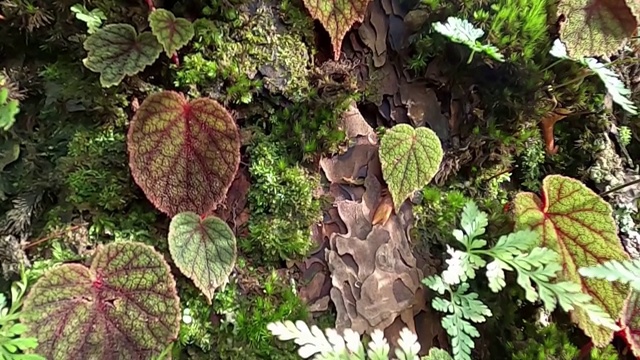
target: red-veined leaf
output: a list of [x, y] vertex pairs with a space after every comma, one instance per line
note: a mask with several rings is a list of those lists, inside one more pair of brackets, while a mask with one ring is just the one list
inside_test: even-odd
[[153, 33], [162, 45], [168, 57], [171, 56], [178, 50], [188, 43], [194, 35], [194, 29], [192, 23], [186, 19], [182, 18], [176, 18], [173, 13], [164, 9], [156, 9], [149, 14], [149, 23]]

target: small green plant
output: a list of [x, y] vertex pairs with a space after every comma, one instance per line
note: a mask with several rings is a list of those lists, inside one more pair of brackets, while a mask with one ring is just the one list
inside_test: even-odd
[[[545, 247], [535, 247], [539, 236], [532, 230], [522, 230], [500, 237], [495, 245], [487, 249], [487, 241], [482, 238], [488, 225], [488, 215], [478, 209], [474, 202], [470, 201], [465, 205], [460, 222], [461, 229], [453, 230], [453, 237], [463, 246], [465, 250], [457, 250], [448, 246], [447, 252], [452, 256], [446, 260], [448, 267], [440, 276], [432, 276], [424, 279], [423, 283], [441, 295], [448, 293], [450, 298], [446, 299], [439, 297], [434, 298], [431, 307], [447, 314], [442, 321], [442, 326], [451, 337], [453, 357], [457, 360], [470, 360], [473, 346], [473, 338], [481, 336], [472, 324], [483, 322], [492, 315], [490, 309], [478, 298], [478, 294], [469, 291], [468, 280], [476, 278], [476, 271], [485, 267], [490, 289], [494, 292], [500, 291], [506, 286], [505, 271], [516, 271], [518, 285], [525, 290], [525, 298], [532, 303], [541, 299], [547, 311], [552, 311], [559, 305], [565, 312], [579, 308], [586, 312], [594, 322], [612, 329], [618, 329], [611, 317], [599, 307], [592, 303], [592, 297], [583, 293], [580, 284], [567, 281], [555, 282], [556, 275], [562, 268], [557, 253]], [[482, 257], [489, 257], [494, 260], [489, 263]]]
[[8, 131], [13, 125], [15, 121], [15, 116], [20, 112], [18, 100], [13, 99], [9, 99], [9, 90], [6, 88], [0, 88], [0, 126], [4, 131]]
[[194, 29], [192, 23], [186, 19], [182, 18], [176, 18], [172, 12], [164, 9], [154, 9], [149, 16], [149, 23], [153, 33], [163, 47], [167, 56], [171, 57], [181, 48], [187, 44], [194, 37]]
[[26, 326], [18, 321], [22, 315], [21, 310], [24, 296], [26, 292], [28, 283], [26, 273], [22, 271], [21, 276], [21, 280], [14, 283], [11, 288], [11, 303], [9, 304], [4, 294], [0, 293], [0, 360], [46, 360], [42, 356], [34, 354], [24, 354], [21, 352], [36, 349], [38, 342], [35, 337], [28, 337], [24, 336], [27, 330]]
[[74, 4], [70, 9], [75, 15], [77, 19], [86, 23], [88, 29], [87, 32], [90, 35], [95, 33], [102, 25], [103, 21], [107, 20], [107, 18], [103, 11], [99, 9], [94, 9], [90, 11], [82, 4]]
[[437, 172], [444, 155], [440, 141], [434, 131], [425, 127], [414, 128], [407, 124], [397, 124], [382, 136], [379, 153], [383, 176], [389, 187], [389, 191], [392, 197], [395, 209], [399, 209], [402, 204], [413, 192], [422, 188], [428, 184]]
[[468, 46], [472, 51], [468, 59], [467, 63], [471, 63], [473, 56], [476, 52], [484, 53], [496, 60], [502, 62], [504, 61], [504, 57], [495, 46], [482, 44], [477, 40], [484, 35], [484, 30], [476, 28], [471, 23], [466, 20], [453, 17], [449, 17], [446, 23], [440, 23], [440, 22], [433, 24], [433, 30], [455, 42]]

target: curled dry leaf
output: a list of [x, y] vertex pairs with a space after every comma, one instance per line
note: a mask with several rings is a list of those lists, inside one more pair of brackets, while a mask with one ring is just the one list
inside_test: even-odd
[[380, 224], [384, 226], [394, 211], [393, 201], [387, 189], [386, 188], [381, 191], [380, 199], [374, 213], [372, 220], [372, 225]]
[[558, 148], [555, 144], [554, 135], [554, 129], [555, 123], [567, 117], [568, 114], [564, 114], [560, 112], [551, 111], [543, 118], [541, 122], [541, 126], [545, 143], [546, 148], [546, 152], [550, 155], [554, 155], [558, 153]]

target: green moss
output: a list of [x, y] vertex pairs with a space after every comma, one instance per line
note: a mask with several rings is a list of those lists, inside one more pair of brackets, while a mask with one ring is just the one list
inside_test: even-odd
[[465, 204], [469, 199], [461, 191], [455, 190], [446, 191], [433, 186], [426, 186], [422, 192], [422, 200], [420, 204], [414, 207], [415, 225], [413, 229], [414, 237], [423, 241], [436, 242], [444, 243], [451, 237], [451, 233], [456, 227], [459, 214], [462, 210]]
[[[203, 297], [189, 290], [180, 294], [183, 307], [183, 319], [179, 335], [179, 342], [182, 348], [192, 345], [198, 346], [202, 351], [189, 351], [200, 355], [194, 358], [227, 360], [282, 359], [298, 359], [294, 345], [277, 342], [266, 328], [268, 323], [281, 320], [307, 320], [308, 314], [306, 308], [289, 285], [274, 272], [269, 274], [252, 273], [248, 275], [262, 285], [248, 293], [243, 293], [237, 282], [233, 281], [223, 290], [217, 292], [213, 301], [213, 306], [208, 306]], [[216, 318], [215, 325], [211, 320], [212, 316]], [[175, 349], [178, 353], [181, 349]]]
[[111, 211], [122, 210], [133, 197], [133, 189], [130, 179], [126, 151], [126, 138], [124, 134], [109, 127], [104, 129], [90, 130], [78, 130], [68, 145], [68, 154], [60, 162], [60, 175], [65, 177], [63, 181], [67, 191], [66, 200], [79, 210], [90, 209], [97, 211]]
[[[185, 56], [183, 65], [177, 70], [175, 82], [177, 86], [198, 85], [203, 92], [221, 92], [225, 99], [238, 103], [249, 103], [257, 91], [263, 86], [273, 94], [281, 94], [292, 100], [299, 100], [305, 97], [309, 91], [308, 75], [311, 67], [311, 62], [307, 46], [302, 40], [306, 34], [296, 30], [296, 25], [288, 29], [278, 18], [278, 11], [266, 5], [260, 5], [252, 12], [237, 12], [237, 18], [229, 22], [200, 19], [194, 23], [195, 29], [194, 48], [199, 52]], [[257, 73], [263, 75], [261, 80]]]
[[251, 181], [252, 185], [248, 197], [251, 216], [248, 223], [249, 237], [239, 240], [240, 249], [248, 255], [266, 263], [280, 260], [293, 259], [306, 255], [311, 246], [311, 225], [320, 219], [320, 201], [314, 197], [314, 192], [319, 186], [319, 179], [311, 175], [305, 170], [290, 160], [284, 147], [278, 144], [274, 137], [259, 135], [254, 139], [254, 144], [249, 148]]

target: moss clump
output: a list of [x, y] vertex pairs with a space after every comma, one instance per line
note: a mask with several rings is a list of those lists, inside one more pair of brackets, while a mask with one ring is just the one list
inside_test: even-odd
[[433, 186], [426, 186], [422, 192], [422, 198], [420, 204], [414, 207], [415, 225], [413, 230], [414, 234], [414, 238], [444, 243], [450, 238], [453, 230], [457, 228], [458, 217], [468, 199], [463, 193], [457, 190], [446, 191]]
[[256, 279], [262, 285], [248, 293], [242, 291], [238, 281], [232, 281], [225, 289], [218, 292], [213, 301], [213, 306], [209, 306], [204, 299], [195, 289], [180, 292], [183, 309], [183, 319], [179, 335], [179, 346], [174, 348], [176, 356], [180, 353], [181, 349], [193, 345], [197, 346], [200, 350], [192, 348], [188, 349], [193, 358], [202, 359], [237, 360], [270, 359], [294, 360], [298, 358], [293, 344], [278, 343], [267, 329], [267, 324], [274, 321], [293, 320], [307, 320], [308, 314], [305, 306], [289, 285], [274, 272], [270, 274], [258, 274], [253, 272], [247, 276]]
[[281, 94], [292, 100], [302, 100], [309, 91], [308, 77], [311, 66], [311, 62], [307, 45], [302, 41], [305, 34], [293, 27], [289, 29], [279, 18], [277, 10], [270, 6], [263, 4], [254, 9], [245, 9], [226, 15], [233, 17], [232, 21], [219, 21], [200, 19], [194, 23], [196, 33], [193, 46], [199, 52], [186, 55], [183, 66], [177, 71], [176, 86], [198, 85], [203, 92], [222, 92], [225, 99], [238, 103], [248, 103], [252, 100], [253, 94], [263, 86], [273, 94]]
[[311, 225], [321, 219], [320, 201], [314, 197], [314, 192], [319, 186], [319, 179], [306, 171], [287, 157], [285, 149], [271, 136], [257, 135], [249, 151], [251, 162], [249, 169], [252, 183], [248, 197], [251, 216], [248, 225], [249, 233], [246, 239], [240, 239], [239, 244], [241, 250], [265, 263], [296, 258], [306, 255], [311, 246]]
[[109, 127], [104, 129], [92, 130], [78, 130], [68, 145], [68, 155], [61, 159], [60, 173], [67, 191], [66, 200], [76, 208], [82, 210], [90, 209], [96, 211], [113, 211], [122, 210], [133, 198], [133, 189], [126, 160], [126, 139], [124, 134]]

